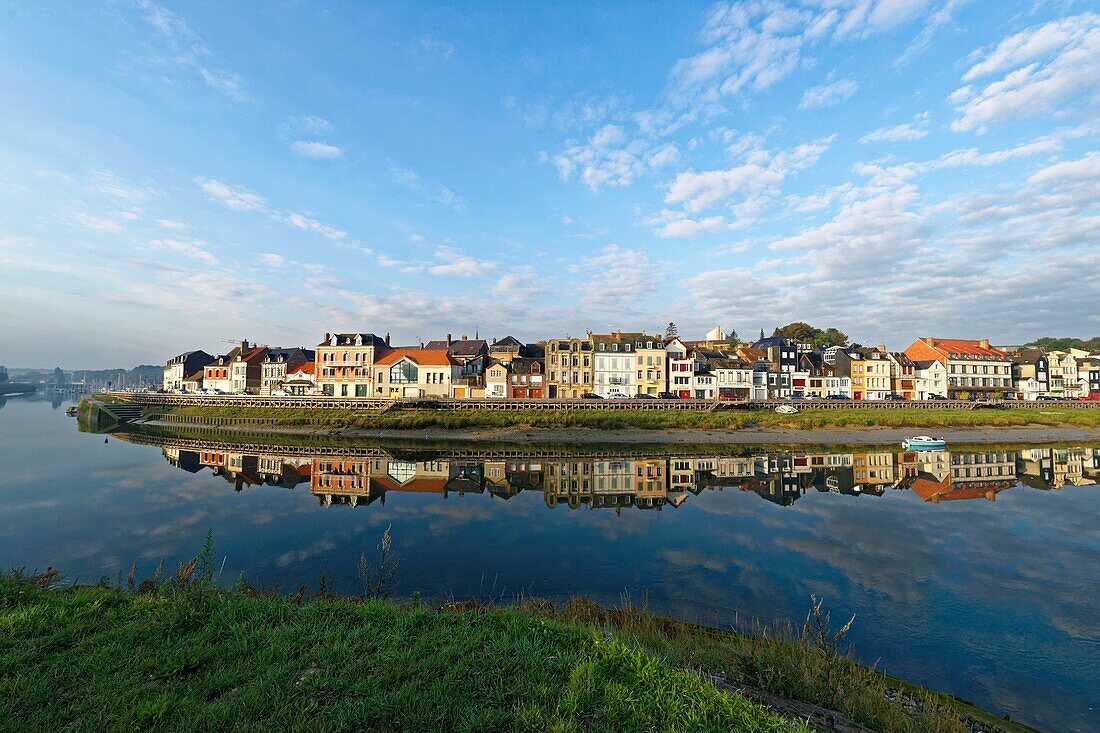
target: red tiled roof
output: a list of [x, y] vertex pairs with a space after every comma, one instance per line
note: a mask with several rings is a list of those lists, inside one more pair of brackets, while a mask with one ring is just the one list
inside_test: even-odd
[[457, 364], [445, 350], [437, 349], [398, 348], [389, 352], [374, 363], [379, 366], [391, 365], [407, 357], [415, 363], [422, 366], [449, 366]]
[[315, 362], [306, 362], [289, 371], [288, 375], [300, 373], [311, 374], [315, 374]]
[[992, 356], [1000, 358], [1007, 358], [1007, 353], [992, 347], [983, 347], [978, 340], [944, 339], [931, 338], [932, 346], [946, 353], [983, 356]]

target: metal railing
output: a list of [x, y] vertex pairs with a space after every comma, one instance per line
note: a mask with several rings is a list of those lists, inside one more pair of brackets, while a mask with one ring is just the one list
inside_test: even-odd
[[542, 399], [496, 398], [461, 399], [424, 397], [418, 398], [339, 397], [321, 396], [207, 395], [187, 395], [140, 392], [108, 392], [112, 398], [138, 405], [166, 408], [194, 406], [213, 407], [254, 407], [299, 409], [374, 410], [589, 410], [612, 411], [771, 409], [783, 405], [792, 405], [801, 409], [949, 409], [953, 410], [1042, 408], [1059, 407], [1078, 409], [1100, 409], [1100, 401], [1055, 400], [1029, 401], [913, 400], [839, 400], [817, 399], [767, 400], [665, 399]]

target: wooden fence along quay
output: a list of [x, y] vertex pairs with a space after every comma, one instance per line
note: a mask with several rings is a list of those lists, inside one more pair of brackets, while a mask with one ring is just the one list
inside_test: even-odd
[[367, 411], [416, 410], [562, 410], [633, 411], [674, 410], [700, 411], [773, 409], [782, 405], [790, 405], [802, 409], [947, 409], [958, 410], [1062, 407], [1080, 409], [1100, 409], [1100, 401], [1083, 401], [1067, 400], [1034, 402], [1014, 401], [987, 402], [956, 400], [889, 400], [875, 401], [801, 399], [795, 400], [725, 401], [695, 399], [578, 399], [559, 400], [541, 399], [462, 399], [428, 398], [401, 399], [362, 397], [282, 397], [251, 395], [187, 395], [138, 392], [110, 392], [99, 395], [107, 398], [145, 407], [167, 409], [192, 406], [219, 407], [362, 410]]

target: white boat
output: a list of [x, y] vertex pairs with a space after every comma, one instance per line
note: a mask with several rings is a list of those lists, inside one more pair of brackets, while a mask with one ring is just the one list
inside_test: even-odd
[[936, 438], [928, 436], [915, 436], [902, 441], [902, 447], [906, 450], [944, 450], [946, 447], [946, 441], [942, 438]]
[[775, 412], [781, 414], [795, 414], [799, 412], [797, 408], [791, 405], [782, 405], [775, 408]]

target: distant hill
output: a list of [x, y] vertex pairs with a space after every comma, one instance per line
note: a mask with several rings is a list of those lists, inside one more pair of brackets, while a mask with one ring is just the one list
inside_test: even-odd
[[[63, 369], [62, 373], [66, 382], [81, 381], [93, 386], [106, 386], [108, 380], [114, 386], [124, 385], [130, 387], [161, 384], [163, 379], [163, 367], [156, 365], [140, 365], [135, 367], [129, 368], [99, 370]], [[45, 384], [56, 383], [55, 369], [25, 368], [8, 368], [11, 381]]]
[[1059, 338], [1053, 337], [1041, 337], [1025, 345], [1030, 346], [1040, 347], [1046, 350], [1065, 350], [1071, 348], [1076, 348], [1090, 351], [1091, 352], [1100, 352], [1100, 335], [1087, 340], [1070, 337]]

